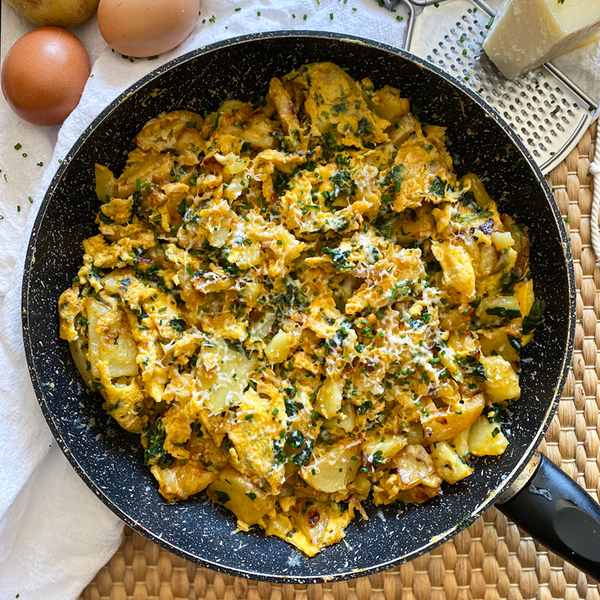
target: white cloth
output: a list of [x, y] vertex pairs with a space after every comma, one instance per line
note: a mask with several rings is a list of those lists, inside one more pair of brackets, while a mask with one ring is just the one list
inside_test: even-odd
[[[374, 0], [318, 0], [309, 2], [293, 0], [202, 0], [198, 23], [191, 36], [179, 47], [155, 60], [126, 60], [106, 47], [97, 29], [95, 17], [73, 30], [85, 44], [93, 64], [93, 70], [79, 105], [60, 129], [35, 127], [17, 118], [1, 98], [0, 105], [0, 232], [0, 452], [2, 459], [0, 474], [0, 600], [13, 600], [17, 595], [24, 600], [73, 600], [119, 546], [123, 524], [87, 488], [72, 469], [55, 443], [38, 406], [27, 372], [20, 326], [20, 296], [24, 257], [31, 228], [40, 203], [61, 159], [84, 129], [111, 100], [145, 74], [178, 55], [219, 40], [243, 34], [282, 29], [311, 29], [357, 34], [393, 45], [404, 39], [406, 14], [401, 6], [395, 14], [378, 6]], [[33, 27], [2, 4], [2, 57], [14, 41]], [[49, 319], [57, 319], [53, 307], [48, 307]], [[395, 18], [401, 15], [405, 17], [403, 23]]]

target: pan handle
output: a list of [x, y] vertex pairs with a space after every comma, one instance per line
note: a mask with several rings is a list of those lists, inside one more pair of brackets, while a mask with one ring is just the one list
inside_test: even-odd
[[596, 580], [600, 582], [600, 505], [581, 487], [570, 478], [551, 461], [543, 455], [536, 453], [529, 469], [530, 475], [516, 481], [497, 503], [497, 508], [543, 545]]

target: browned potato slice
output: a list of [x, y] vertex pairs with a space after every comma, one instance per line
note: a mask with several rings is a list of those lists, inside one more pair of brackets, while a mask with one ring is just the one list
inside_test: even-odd
[[316, 449], [312, 459], [300, 470], [301, 477], [315, 489], [328, 493], [333, 493], [344, 489], [356, 478], [360, 464], [351, 458], [359, 453], [359, 440], [345, 439], [332, 445], [325, 450], [321, 448]]
[[273, 497], [266, 494], [257, 486], [232, 467], [228, 467], [217, 473], [217, 477], [208, 488], [208, 494], [215, 501], [226, 506], [236, 515], [240, 529], [246, 531], [264, 517], [269, 511], [273, 509], [274, 503]]
[[453, 406], [449, 406], [445, 411], [430, 412], [429, 417], [422, 421], [426, 442], [437, 442], [450, 439], [464, 430], [469, 428], [480, 415], [485, 405], [484, 393], [480, 393], [465, 401]]
[[84, 301], [88, 322], [89, 361], [91, 373], [94, 379], [98, 379], [100, 375], [97, 364], [101, 361], [107, 364], [112, 378], [116, 378], [124, 376], [135, 376], [138, 372], [138, 366], [136, 361], [137, 347], [131, 335], [128, 321], [122, 311], [114, 310], [88, 296]]

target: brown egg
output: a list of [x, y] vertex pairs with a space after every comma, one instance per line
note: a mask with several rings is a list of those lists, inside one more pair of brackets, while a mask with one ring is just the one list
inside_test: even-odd
[[121, 54], [132, 57], [147, 57], [161, 54], [174, 48], [187, 38], [196, 23], [199, 12], [199, 0], [193, 0], [127, 0], [100, 0], [98, 11], [98, 23], [101, 34], [110, 47]]
[[23, 36], [11, 47], [5, 58], [2, 68], [1, 77], [2, 91], [9, 105], [21, 118], [33, 124], [48, 126], [62, 123], [77, 105], [90, 74], [90, 63], [86, 50], [78, 38], [66, 30], [56, 27], [42, 27]]

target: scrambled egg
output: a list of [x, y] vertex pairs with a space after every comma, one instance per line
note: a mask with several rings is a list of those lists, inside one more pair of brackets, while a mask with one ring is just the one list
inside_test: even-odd
[[59, 300], [60, 336], [70, 342], [75, 361], [88, 385], [102, 393], [108, 413], [126, 430], [141, 435], [147, 464], [167, 501], [182, 500], [201, 492], [233, 511], [243, 532], [256, 525], [292, 544], [310, 556], [341, 540], [356, 510], [366, 519], [361, 503], [371, 496], [375, 503], [423, 502], [472, 473], [469, 456], [500, 455], [509, 443], [502, 430], [505, 405], [519, 397], [519, 353], [543, 318], [544, 302], [535, 299], [528, 265], [529, 239], [526, 229], [498, 211], [476, 174], [457, 179], [445, 143], [445, 128], [421, 123], [399, 90], [389, 86], [376, 90], [368, 78], [358, 83], [334, 63], [308, 64], [271, 83], [266, 97], [253, 104], [230, 100], [206, 115], [181, 110], [162, 115], [144, 125], [118, 179], [106, 166], [96, 165], [99, 234], [84, 241], [83, 267]]

